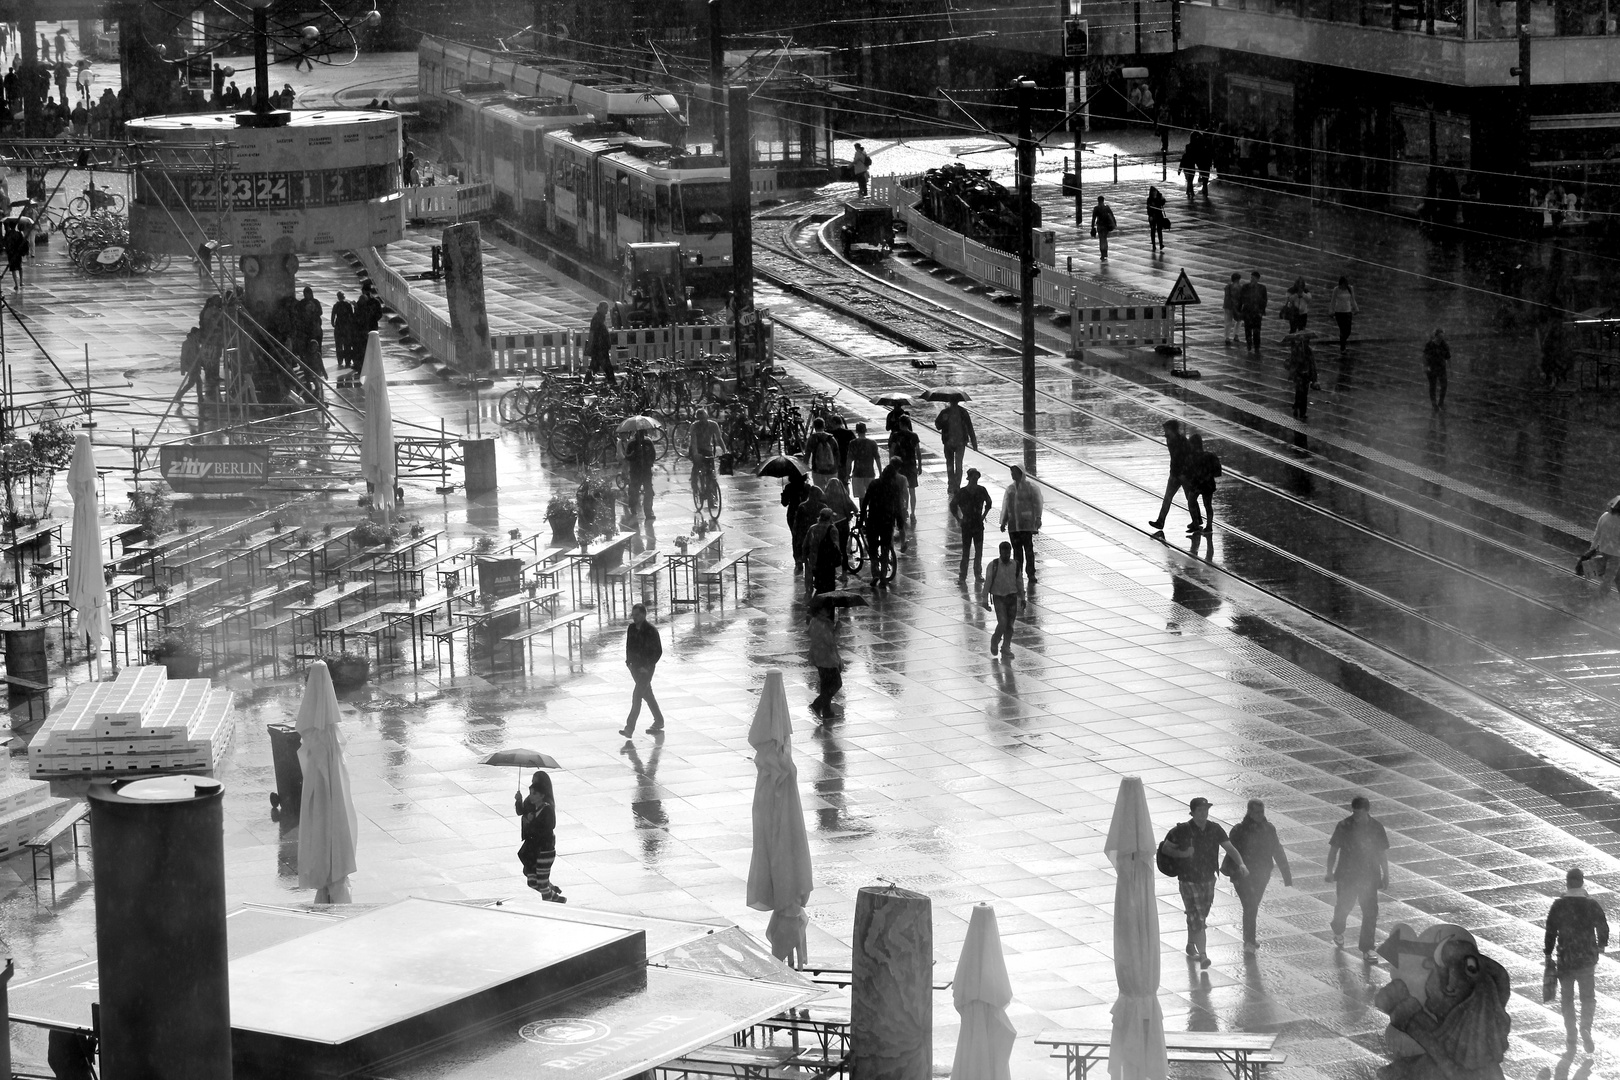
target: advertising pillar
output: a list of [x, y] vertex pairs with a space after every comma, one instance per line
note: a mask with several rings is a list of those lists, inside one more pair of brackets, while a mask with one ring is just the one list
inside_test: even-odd
[[96, 783], [89, 790], [92, 842], [96, 857], [95, 911], [101, 1026], [102, 1080], [231, 1080], [232, 1068], [223, 841], [223, 787], [218, 781], [196, 776], [167, 776], [133, 781]]
[[932, 947], [931, 902], [926, 895], [891, 886], [862, 888], [858, 893], [852, 954], [851, 1019], [851, 1080], [932, 1080]]

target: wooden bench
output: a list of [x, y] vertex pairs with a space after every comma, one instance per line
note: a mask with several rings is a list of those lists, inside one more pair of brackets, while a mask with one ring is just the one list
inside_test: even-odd
[[842, 1067], [841, 1063], [832, 1066], [823, 1060], [807, 1058], [794, 1047], [742, 1047], [716, 1044], [703, 1047], [657, 1067], [656, 1072], [667, 1080], [693, 1076], [739, 1077], [747, 1080], [819, 1080], [832, 1075]]
[[[1274, 1050], [1277, 1035], [1271, 1033], [1167, 1031], [1165, 1037], [1168, 1061], [1179, 1063], [1220, 1064], [1237, 1080], [1258, 1080], [1265, 1066], [1284, 1064], [1287, 1056]], [[1036, 1045], [1054, 1047], [1051, 1057], [1065, 1059], [1068, 1080], [1085, 1080], [1091, 1063], [1107, 1061], [1112, 1039], [1111, 1029], [1045, 1030], [1034, 1041]]]
[[644, 579], [639, 572], [648, 565], [660, 561], [656, 550], [650, 550], [606, 570], [605, 579], [608, 587], [624, 597], [627, 612], [632, 603], [630, 593], [630, 581], [635, 580], [638, 584]]
[[370, 638], [377, 648], [379, 662], [381, 658], [381, 636], [391, 624], [386, 611], [382, 606], [365, 610], [336, 623], [324, 625], [318, 632], [318, 636], [327, 639], [330, 647], [332, 637], [336, 636], [336, 647], [333, 651], [342, 652], [347, 650], [347, 639], [350, 634]]
[[527, 652], [527, 646], [536, 637], [542, 634], [548, 634], [554, 654], [554, 637], [556, 629], [565, 629], [569, 656], [569, 666], [573, 665], [575, 636], [578, 635], [580, 654], [583, 659], [583, 622], [588, 616], [588, 612], [576, 611], [551, 620], [543, 624], [525, 628], [502, 637], [501, 642], [509, 646], [515, 661], [517, 647], [522, 644]]
[[[74, 858], [77, 866], [80, 844], [78, 825], [88, 822], [89, 806], [87, 802], [76, 802], [64, 810], [56, 819], [35, 835], [24, 842], [23, 846], [30, 850], [33, 863], [33, 878], [36, 890], [39, 880], [50, 880], [54, 897], [55, 881], [53, 851], [54, 842], [64, 834], [71, 832], [74, 844]], [[48, 873], [43, 877], [39, 874], [41, 856], [43, 856]]]
[[[28, 721], [34, 721], [36, 705], [43, 709], [46, 704], [45, 696], [49, 693], [49, 685], [6, 673], [0, 676], [9, 688], [15, 688], [24, 692], [28, 708]], [[43, 712], [38, 719], [42, 720], [46, 717]]]
[[703, 587], [712, 584], [720, 590], [721, 604], [723, 610], [723, 577], [728, 570], [732, 572], [734, 589], [734, 600], [739, 599], [739, 567], [749, 575], [751, 589], [751, 566], [750, 559], [752, 548], [744, 548], [710, 565], [696, 567], [695, 578], [700, 594]]

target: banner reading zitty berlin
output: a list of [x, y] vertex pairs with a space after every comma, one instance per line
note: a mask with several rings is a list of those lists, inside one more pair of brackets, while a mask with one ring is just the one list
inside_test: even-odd
[[455, 368], [464, 373], [489, 371], [493, 365], [482, 269], [480, 225], [475, 221], [455, 224], [444, 228], [442, 238], [446, 293], [455, 345]]
[[261, 447], [181, 444], [160, 446], [160, 473], [174, 491], [184, 493], [235, 493], [262, 488], [269, 482], [270, 451]]

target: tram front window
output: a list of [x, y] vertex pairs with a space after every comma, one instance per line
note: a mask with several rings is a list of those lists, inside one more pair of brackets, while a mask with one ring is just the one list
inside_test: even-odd
[[729, 185], [722, 183], [706, 184], [684, 184], [680, 186], [681, 209], [681, 219], [685, 235], [708, 236], [730, 231], [731, 226], [730, 197]]

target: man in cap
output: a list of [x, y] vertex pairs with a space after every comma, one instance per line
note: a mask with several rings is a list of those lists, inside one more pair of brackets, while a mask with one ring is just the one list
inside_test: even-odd
[[1342, 948], [1349, 911], [1360, 904], [1361, 920], [1358, 946], [1368, 964], [1379, 962], [1374, 949], [1378, 908], [1378, 891], [1388, 887], [1387, 851], [1389, 844], [1384, 826], [1370, 815], [1370, 802], [1365, 796], [1355, 796], [1351, 803], [1351, 815], [1338, 823], [1330, 839], [1324, 881], [1337, 885], [1337, 895], [1331, 925], [1335, 947]]
[[1210, 800], [1198, 796], [1190, 801], [1191, 819], [1172, 828], [1161, 845], [1161, 852], [1178, 862], [1178, 883], [1186, 914], [1188, 937], [1187, 954], [1196, 959], [1201, 968], [1208, 968], [1211, 963], [1206, 952], [1206, 934], [1207, 918], [1213, 903], [1215, 880], [1221, 852], [1231, 857], [1237, 871], [1233, 881], [1240, 881], [1249, 874], [1242, 853], [1234, 846], [1221, 826], [1209, 820]]
[[1245, 818], [1230, 831], [1231, 842], [1242, 855], [1249, 874], [1235, 881], [1235, 888], [1242, 907], [1242, 923], [1245, 953], [1258, 950], [1257, 914], [1274, 866], [1281, 870], [1284, 886], [1292, 886], [1292, 876], [1286, 853], [1278, 838], [1275, 827], [1267, 820], [1263, 799], [1249, 799]]

